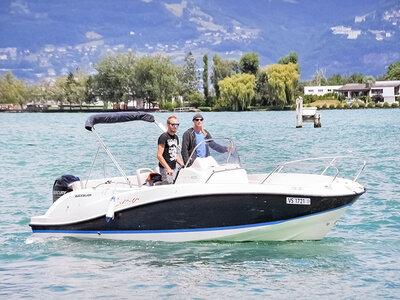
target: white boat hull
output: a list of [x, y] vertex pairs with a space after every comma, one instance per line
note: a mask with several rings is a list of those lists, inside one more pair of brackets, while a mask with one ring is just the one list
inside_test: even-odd
[[34, 235], [44, 237], [69, 237], [126, 240], [156, 241], [175, 242], [208, 241], [212, 240], [238, 242], [251, 241], [278, 241], [301, 240], [318, 240], [323, 239], [326, 235], [334, 226], [343, 213], [348, 209], [349, 205], [337, 209], [286, 221], [282, 221], [242, 226], [234, 226], [227, 228], [213, 228], [190, 230], [191, 229], [177, 230], [152, 230], [145, 233], [137, 231], [127, 231], [121, 232], [117, 231], [101, 232], [77, 232], [59, 231], [35, 232]]

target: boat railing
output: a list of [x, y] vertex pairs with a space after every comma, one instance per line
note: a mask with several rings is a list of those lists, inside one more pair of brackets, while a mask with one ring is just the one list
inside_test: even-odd
[[231, 169], [215, 170], [214, 169], [208, 178], [205, 182], [207, 184], [211, 178], [212, 178], [214, 174], [225, 172], [230, 172], [234, 170], [241, 170], [244, 168], [240, 167], [238, 167]]
[[[348, 155], [341, 155], [343, 156], [325, 157], [309, 158], [291, 161], [280, 164], [274, 167], [272, 171], [269, 173], [267, 175], [261, 182], [261, 184], [263, 184], [269, 179], [272, 174], [277, 173], [281, 173], [284, 168], [289, 165], [299, 164], [299, 163], [312, 161], [325, 160], [330, 159], [330, 160], [323, 170], [320, 175], [325, 175], [329, 169], [333, 168], [335, 171], [332, 182], [336, 179], [340, 172], [338, 167], [334, 163], [339, 159], [350, 158], [354, 158], [354, 156]], [[356, 174], [356, 175], [353, 180], [354, 181], [356, 182], [365, 168], [366, 164], [367, 163], [364, 159], [362, 165], [360, 169]]]

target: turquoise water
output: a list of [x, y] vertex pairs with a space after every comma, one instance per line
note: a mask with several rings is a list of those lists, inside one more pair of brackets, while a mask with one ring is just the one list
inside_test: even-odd
[[[366, 193], [352, 206], [326, 238], [320, 241], [283, 242], [279, 243], [183, 243], [95, 241], [70, 238], [58, 239], [41, 239], [32, 237], [29, 225], [30, 216], [44, 214], [52, 202], [51, 190], [54, 179], [63, 174], [71, 174], [86, 179], [97, 148], [94, 136], [83, 128], [88, 114], [0, 114], [0, 217], [0, 296], [15, 298], [30, 297], [43, 299], [111, 297], [122, 298], [209, 298], [266, 298], [283, 299], [292, 298], [365, 299], [400, 298], [400, 109], [395, 109], [367, 110], [322, 111], [322, 128], [316, 129], [308, 122], [300, 129], [295, 129], [295, 115], [294, 111], [282, 112], [205, 113], [206, 126], [214, 136], [232, 137], [238, 145], [243, 165], [252, 172], [265, 172], [270, 165], [289, 160], [310, 157], [350, 154], [367, 161], [367, 167], [358, 181], [368, 189]], [[134, 122], [117, 125], [98, 125], [98, 130], [127, 173], [133, 172], [136, 168], [156, 166], [156, 141], [160, 132], [156, 126], [146, 123]], [[105, 166], [107, 176], [115, 173], [104, 154], [99, 154], [98, 161], [101, 166], [92, 171], [97, 176], [103, 175]], [[180, 137], [191, 124], [192, 113], [180, 113]], [[164, 124], [169, 114], [155, 114]]]

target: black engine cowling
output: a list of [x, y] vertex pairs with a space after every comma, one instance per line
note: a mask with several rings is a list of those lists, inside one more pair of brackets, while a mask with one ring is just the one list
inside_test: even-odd
[[77, 181], [81, 180], [77, 177], [72, 175], [62, 175], [62, 176], [56, 179], [53, 185], [53, 203], [59, 199], [62, 196], [67, 193], [72, 191], [71, 184], [76, 181]]

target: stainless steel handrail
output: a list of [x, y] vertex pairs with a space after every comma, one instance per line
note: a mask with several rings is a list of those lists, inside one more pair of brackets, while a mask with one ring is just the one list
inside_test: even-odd
[[96, 137], [100, 144], [108, 155], [109, 157], [122, 175], [125, 179], [131, 188], [132, 184], [126, 174], [122, 169], [119, 164], [111, 153], [106, 145], [93, 127], [92, 126], [92, 130], [91, 130]]
[[364, 159], [363, 165], [359, 172], [358, 172], [353, 180], [354, 181], [356, 182], [361, 174], [365, 168], [366, 164], [366, 162]]
[[[316, 157], [317, 158], [308, 158], [296, 160], [291, 161], [280, 164], [275, 167], [261, 182], [261, 184], [264, 184], [272, 174], [276, 173], [280, 173], [285, 166], [292, 164], [308, 161], [331, 159], [331, 160], [325, 168], [321, 174], [322, 176], [326, 173], [329, 168], [334, 168], [336, 169], [336, 173], [332, 181], [332, 182], [336, 179], [340, 172], [338, 168], [336, 167], [334, 163], [337, 159], [342, 158], [352, 158], [355, 156], [347, 155], [342, 155], [340, 156]], [[366, 161], [364, 159], [363, 164], [363, 165], [361, 169], [357, 174], [353, 181], [357, 181], [359, 177], [364, 169], [366, 165]]]
[[228, 169], [213, 171], [206, 181], [205, 182], [205, 183], [209, 183], [208, 182], [214, 174], [224, 172], [235, 170], [239, 170], [244, 168], [238, 167], [236, 168]]

